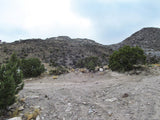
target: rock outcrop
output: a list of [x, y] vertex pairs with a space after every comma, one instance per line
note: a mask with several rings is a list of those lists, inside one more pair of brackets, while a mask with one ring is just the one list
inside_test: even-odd
[[134, 46], [138, 46], [142, 48], [145, 52], [148, 55], [152, 56], [156, 56], [160, 57], [160, 28], [155, 28], [149, 27], [151, 28], [144, 28], [137, 32], [133, 34], [129, 37], [123, 41], [117, 44], [111, 45], [110, 47], [114, 50], [116, 50], [125, 45]]
[[70, 66], [74, 67], [76, 62], [80, 59], [91, 56], [95, 56], [99, 57], [100, 61], [104, 64], [106, 64], [108, 56], [109, 56], [110, 52], [108, 48], [92, 40], [86, 39], [79, 39], [81, 38], [73, 39], [69, 38], [71, 37], [65, 36], [58, 36], [60, 37], [55, 37], [44, 39], [46, 40], [38, 39], [32, 39], [22, 40], [16, 41], [12, 43], [8, 43], [0, 45], [0, 63], [2, 63], [6, 61], [13, 52], [16, 52], [18, 56], [22, 58], [33, 57], [37, 57], [41, 59], [44, 63], [52, 63], [61, 65], [66, 66]]

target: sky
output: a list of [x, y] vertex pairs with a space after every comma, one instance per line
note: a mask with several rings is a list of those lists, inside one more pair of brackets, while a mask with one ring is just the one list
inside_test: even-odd
[[128, 37], [135, 32], [145, 27], [160, 27], [160, 0], [0, 0], [0, 40], [7, 42], [12, 42], [16, 40], [34, 38], [41, 38], [43, 39], [52, 37], [63, 36], [68, 36], [72, 38], [86, 38], [91, 39], [97, 42], [105, 45], [114, 44], [122, 41]]

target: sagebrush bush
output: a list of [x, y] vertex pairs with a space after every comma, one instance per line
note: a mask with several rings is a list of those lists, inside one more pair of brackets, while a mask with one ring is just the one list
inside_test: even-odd
[[49, 71], [49, 74], [52, 75], [58, 75], [66, 73], [68, 73], [68, 70], [65, 68], [61, 66], [59, 66]]
[[133, 69], [133, 65], [140, 64], [145, 64], [146, 60], [146, 55], [145, 57], [144, 52], [140, 47], [136, 46], [136, 47], [125, 46], [121, 48], [117, 51], [113, 51], [115, 52], [110, 56], [109, 61], [109, 67], [114, 71], [122, 71], [120, 72], [128, 71]]
[[38, 76], [45, 71], [45, 70], [44, 66], [38, 58], [30, 58], [26, 59], [22, 59], [21, 69], [23, 74], [25, 78], [32, 77], [37, 77]]
[[91, 71], [96, 69], [95, 68], [95, 67], [100, 65], [100, 63], [98, 59], [98, 57], [90, 56], [91, 57], [87, 57], [78, 61], [76, 65], [76, 67], [82, 68], [86, 68]]

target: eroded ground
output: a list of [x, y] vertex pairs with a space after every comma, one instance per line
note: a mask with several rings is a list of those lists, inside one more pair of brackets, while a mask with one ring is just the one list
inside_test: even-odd
[[[149, 74], [145, 73], [140, 75], [134, 75], [122, 74], [114, 72], [108, 71], [103, 72], [95, 73], [86, 73], [74, 72], [59, 76], [59, 79], [53, 79], [52, 76], [38, 79], [30, 81], [26, 81], [25, 88], [21, 91], [20, 96], [25, 98], [25, 109], [26, 109], [32, 106], [39, 106], [41, 109], [40, 118], [43, 120], [159, 120], [160, 118], [160, 75], [158, 72], [154, 75], [150, 73]], [[155, 71], [159, 71], [159, 67], [158, 69]]]

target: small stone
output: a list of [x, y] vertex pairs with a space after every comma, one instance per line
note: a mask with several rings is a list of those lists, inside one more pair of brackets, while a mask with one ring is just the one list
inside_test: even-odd
[[31, 96], [28, 98], [34, 99], [38, 99], [40, 97], [38, 96]]
[[122, 98], [125, 98], [129, 96], [126, 92], [125, 94], [123, 94]]
[[107, 99], [104, 101], [108, 102], [112, 102], [117, 101], [117, 98], [110, 98], [112, 99]]
[[104, 71], [105, 70], [109, 69], [109, 67], [110, 66], [106, 65], [104, 66], [103, 67]]
[[43, 119], [41, 120], [44, 120], [44, 117], [40, 117]]
[[108, 115], [111, 117], [113, 113], [110, 111], [109, 110]]
[[127, 103], [131, 104], [133, 102], [130, 101]]
[[90, 108], [88, 112], [89, 114], [95, 112]]
[[133, 70], [131, 71], [129, 71], [129, 75], [131, 75], [135, 74], [135, 71]]
[[136, 71], [136, 73], [138, 76], [141, 72], [142, 71]]
[[7, 120], [22, 120], [22, 118], [20, 117], [16, 117], [12, 118]]
[[71, 110], [71, 105], [72, 107], [71, 103], [68, 103], [68, 105], [65, 111], [68, 112], [72, 111]]
[[34, 106], [34, 109], [39, 109], [40, 111], [41, 107], [39, 106]]
[[103, 72], [103, 68], [99, 68], [99, 71], [102, 72]]
[[25, 102], [25, 98], [21, 98], [20, 101], [21, 102], [25, 103], [23, 102]]
[[87, 105], [87, 102], [82, 102], [83, 105]]
[[36, 118], [36, 120], [40, 120], [40, 116], [38, 115]]
[[21, 106], [17, 109], [20, 111], [24, 110], [24, 108], [25, 107]]

